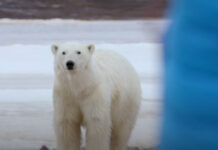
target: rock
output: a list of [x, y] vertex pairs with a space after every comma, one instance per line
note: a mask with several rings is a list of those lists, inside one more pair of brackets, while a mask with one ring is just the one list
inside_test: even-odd
[[42, 150], [50, 150], [44, 145], [39, 149]]

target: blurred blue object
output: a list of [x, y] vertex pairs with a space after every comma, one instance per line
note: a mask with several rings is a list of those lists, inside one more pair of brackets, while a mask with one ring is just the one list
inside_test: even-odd
[[164, 39], [165, 45], [165, 65], [164, 110], [164, 115], [160, 149], [165, 150], [218, 150], [218, 1], [198, 0], [173, 0], [170, 13], [173, 21]]

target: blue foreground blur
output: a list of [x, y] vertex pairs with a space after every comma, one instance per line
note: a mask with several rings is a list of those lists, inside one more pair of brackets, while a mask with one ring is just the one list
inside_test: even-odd
[[174, 0], [172, 4], [170, 13], [173, 21], [164, 39], [165, 45], [165, 72], [164, 103], [164, 115], [160, 149], [165, 150], [218, 150], [218, 1], [198, 0]]

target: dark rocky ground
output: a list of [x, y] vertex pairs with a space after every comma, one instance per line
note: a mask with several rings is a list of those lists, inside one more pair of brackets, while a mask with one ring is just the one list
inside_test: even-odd
[[[131, 147], [133, 148], [130, 147], [126, 149], [129, 150], [156, 150], [154, 149], [143, 149], [135, 148]], [[50, 149], [45, 146], [42, 146], [40, 150], [56, 150], [54, 149]], [[85, 150], [84, 148], [83, 150]]]
[[163, 16], [167, 4], [166, 3], [167, 0], [110, 0], [53, 0], [0, 0], [0, 18], [8, 18], [31, 19], [37, 19], [60, 18], [65, 18], [70, 19], [68, 18], [79, 19], [134, 19], [155, 18], [159, 18]]

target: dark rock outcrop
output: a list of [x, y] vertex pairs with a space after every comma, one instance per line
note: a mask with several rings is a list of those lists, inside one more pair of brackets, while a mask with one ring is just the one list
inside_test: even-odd
[[86, 19], [133, 19], [154, 18], [158, 18], [164, 15], [166, 4], [166, 0], [0, 0], [0, 18], [12, 18], [35, 19], [61, 18]]

